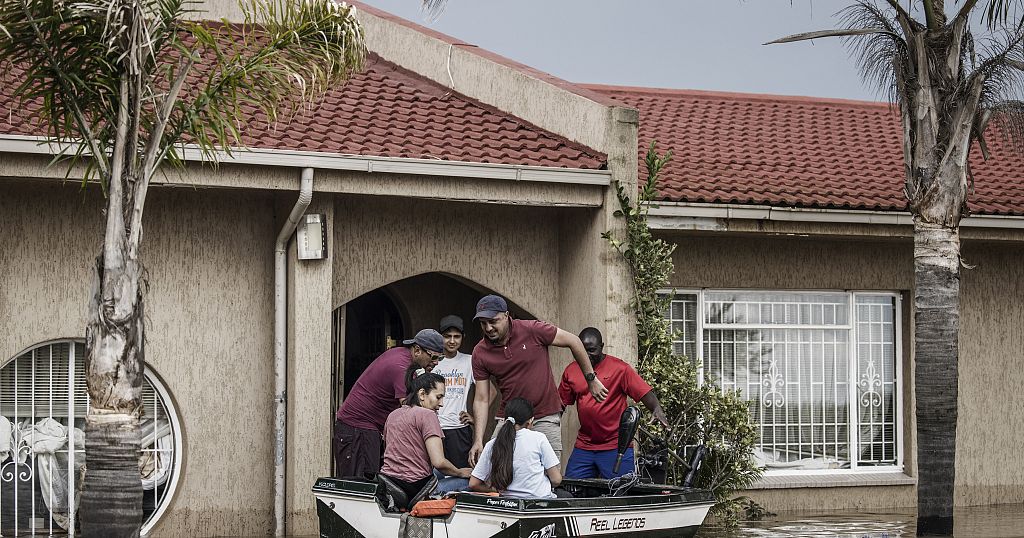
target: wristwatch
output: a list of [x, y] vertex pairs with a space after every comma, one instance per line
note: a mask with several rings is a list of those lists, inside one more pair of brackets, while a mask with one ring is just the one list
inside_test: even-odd
[[596, 373], [592, 372], [591, 372], [584, 375], [585, 379], [588, 383], [592, 381], [596, 378]]

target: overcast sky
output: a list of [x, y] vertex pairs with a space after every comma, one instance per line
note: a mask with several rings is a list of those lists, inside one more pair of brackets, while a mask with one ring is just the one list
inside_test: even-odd
[[761, 43], [793, 33], [836, 27], [835, 12], [852, 2], [843, 0], [449, 0], [446, 9], [432, 22], [420, 8], [420, 0], [361, 0], [373, 6], [573, 82], [816, 96], [878, 100], [878, 93], [861, 82], [853, 62], [839, 39], [766, 46]]

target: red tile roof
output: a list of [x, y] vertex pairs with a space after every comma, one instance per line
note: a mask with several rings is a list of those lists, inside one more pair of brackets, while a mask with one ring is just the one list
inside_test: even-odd
[[[349, 155], [440, 159], [444, 160], [585, 169], [603, 169], [607, 159], [605, 155], [542, 129], [511, 115], [475, 101], [370, 54], [364, 70], [339, 89], [331, 91], [320, 105], [276, 125], [268, 125], [264, 117], [254, 111], [244, 122], [243, 143], [252, 148], [299, 150]], [[21, 106], [11, 97], [18, 73], [8, 73], [0, 86], [0, 134], [45, 135], [47, 130], [37, 121], [38, 103]]]
[[[642, 158], [652, 140], [657, 140], [660, 151], [672, 149], [673, 157], [664, 172], [660, 192], [662, 200], [769, 205], [775, 206], [885, 210], [904, 210], [908, 206], [902, 190], [904, 180], [901, 127], [897, 113], [884, 103], [815, 98], [591, 85], [587, 87], [640, 109], [639, 148]], [[976, 183], [967, 203], [972, 213], [1024, 215], [1024, 157], [1015, 153], [997, 135], [987, 138], [992, 155], [986, 163], [977, 147], [972, 150], [971, 161]], [[641, 157], [639, 173], [642, 181], [647, 176]]]

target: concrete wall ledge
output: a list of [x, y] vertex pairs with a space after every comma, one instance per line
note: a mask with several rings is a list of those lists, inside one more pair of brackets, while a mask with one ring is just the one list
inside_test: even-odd
[[876, 486], [900, 486], [915, 485], [917, 482], [916, 478], [897, 471], [892, 472], [850, 473], [842, 474], [782, 475], [768, 475], [763, 477], [748, 488], [749, 490], [772, 489], [810, 488], [837, 487]]

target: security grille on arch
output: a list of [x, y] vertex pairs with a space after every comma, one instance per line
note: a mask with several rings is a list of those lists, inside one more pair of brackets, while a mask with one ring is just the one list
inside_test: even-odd
[[[0, 535], [47, 534], [75, 534], [76, 511], [85, 469], [84, 423], [89, 404], [85, 386], [84, 365], [85, 347], [80, 341], [59, 341], [40, 345], [9, 361], [0, 371]], [[139, 464], [144, 493], [144, 534], [152, 527], [172, 493], [177, 472], [178, 426], [166, 392], [157, 379], [147, 373], [143, 385], [144, 412], [141, 423], [142, 447]]]

